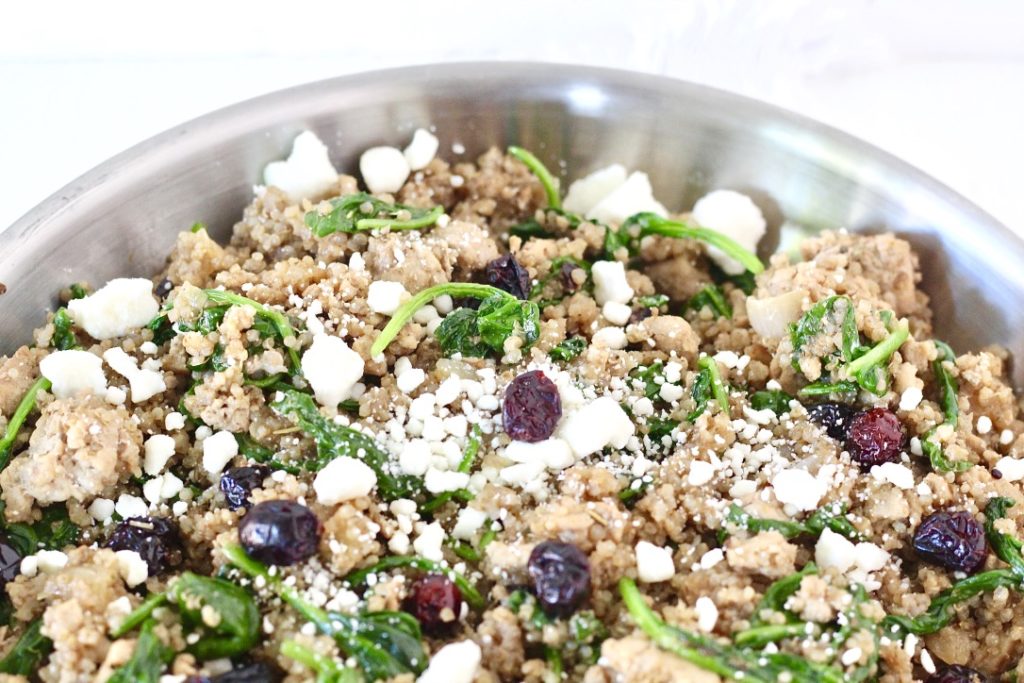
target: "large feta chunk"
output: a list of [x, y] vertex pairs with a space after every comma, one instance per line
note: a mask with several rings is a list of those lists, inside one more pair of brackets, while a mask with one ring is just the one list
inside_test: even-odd
[[140, 369], [136, 360], [130, 356], [120, 347], [112, 347], [104, 352], [103, 358], [113, 370], [124, 377], [129, 381], [132, 401], [136, 403], [143, 402], [167, 389], [162, 373], [154, 370]]
[[202, 443], [203, 455], [202, 463], [205, 470], [212, 476], [219, 475], [227, 464], [238, 454], [238, 445], [235, 437], [230, 431], [220, 431], [204, 439]]
[[646, 541], [640, 541], [635, 548], [635, 554], [639, 581], [650, 583], [661, 582], [671, 579], [675, 574], [675, 568], [671, 549], [660, 547]]
[[459, 642], [447, 644], [435, 653], [432, 657], [427, 668], [417, 679], [417, 683], [472, 683], [477, 673], [481, 659], [481, 649], [472, 639]]
[[629, 217], [635, 214], [643, 212], [651, 212], [661, 216], [667, 216], [667, 209], [655, 199], [648, 175], [642, 172], [632, 172], [624, 183], [603, 198], [587, 212], [587, 218], [607, 223], [622, 223]]
[[602, 306], [609, 302], [627, 304], [633, 297], [634, 291], [630, 286], [626, 277], [624, 263], [616, 261], [598, 261], [593, 264], [591, 271], [594, 283], [594, 297], [598, 304]]
[[158, 434], [150, 437], [146, 440], [144, 447], [145, 454], [144, 459], [144, 470], [147, 475], [154, 476], [160, 473], [164, 468], [169, 460], [175, 453], [175, 442], [172, 437], [162, 434]]
[[477, 531], [483, 526], [487, 519], [487, 514], [480, 510], [470, 507], [466, 507], [459, 512], [457, 520], [452, 530], [452, 536], [457, 539], [467, 540], [472, 539]]
[[569, 187], [563, 202], [564, 210], [584, 216], [603, 199], [625, 183], [627, 178], [626, 168], [619, 164], [614, 164], [593, 172], [573, 182]]
[[443, 560], [443, 554], [442, 547], [445, 536], [445, 532], [442, 526], [437, 522], [432, 522], [431, 524], [425, 525], [421, 528], [417, 537], [413, 543], [413, 549], [417, 554], [434, 561], [439, 561]]
[[469, 484], [470, 478], [469, 474], [456, 471], [444, 470], [440, 470], [431, 466], [426, 473], [424, 481], [424, 486], [430, 493], [437, 494], [450, 491], [454, 491], [465, 488]]
[[102, 360], [94, 354], [79, 350], [66, 350], [52, 353], [40, 361], [40, 372], [52, 385], [51, 392], [58, 398], [67, 398], [83, 393], [102, 395], [106, 391], [107, 383], [102, 368]]
[[420, 170], [424, 168], [432, 161], [435, 156], [439, 146], [439, 141], [435, 136], [425, 129], [420, 128], [415, 131], [412, 139], [410, 143], [405, 149], [403, 153], [410, 169], [414, 171]]
[[996, 464], [995, 469], [1002, 475], [1002, 479], [1009, 482], [1018, 481], [1024, 478], [1024, 459], [1021, 459], [1008, 456], [1003, 456]]
[[360, 172], [367, 187], [371, 193], [394, 193], [400, 189], [410, 174], [410, 165], [403, 153], [395, 147], [380, 146], [368, 149], [360, 157]]
[[363, 375], [365, 364], [363, 358], [340, 338], [323, 334], [314, 336], [313, 344], [303, 353], [301, 365], [304, 376], [312, 388], [316, 398], [324, 407], [335, 408], [342, 401], [350, 397], [351, 392]]
[[546, 468], [554, 470], [562, 470], [572, 465], [576, 461], [569, 443], [560, 438], [550, 438], [545, 440], [537, 442], [512, 441], [505, 449], [504, 456], [512, 461], [520, 463], [542, 463]]
[[374, 470], [360, 460], [350, 457], [342, 456], [334, 459], [318, 472], [314, 480], [313, 485], [319, 502], [325, 505], [331, 505], [345, 501], [366, 496], [372, 491], [377, 482], [377, 478]]
[[617, 402], [610, 397], [600, 397], [571, 413], [564, 420], [559, 430], [559, 436], [567, 442], [577, 457], [581, 458], [599, 451], [608, 446], [618, 449], [624, 448], [630, 438], [634, 435], [635, 427], [632, 421]]
[[276, 186], [294, 199], [300, 199], [316, 196], [328, 190], [336, 182], [338, 175], [329, 158], [328, 149], [316, 135], [310, 131], [305, 131], [295, 138], [290, 155], [286, 160], [272, 162], [264, 168], [264, 181], [266, 185]]
[[89, 296], [70, 301], [67, 307], [72, 319], [92, 337], [98, 340], [105, 340], [125, 336], [132, 330], [146, 326], [159, 312], [159, 304], [152, 294], [153, 285], [150, 280], [143, 278], [120, 278], [109, 281], [106, 285]]
[[783, 469], [773, 476], [772, 485], [777, 500], [785, 505], [791, 505], [802, 511], [814, 510], [828, 489], [826, 483], [819, 480], [806, 470], [798, 468]]
[[[756, 251], [758, 243], [765, 233], [767, 224], [761, 211], [748, 196], [731, 190], [717, 190], [709, 193], [697, 201], [692, 212], [692, 219], [701, 226], [722, 233], [736, 241], [739, 245], [752, 252]], [[745, 267], [716, 248], [708, 246], [708, 254], [727, 274], [734, 275], [743, 274]]]
[[410, 298], [410, 294], [402, 283], [398, 282], [375, 280], [369, 285], [367, 297], [367, 304], [371, 311], [389, 316], [393, 315], [396, 311], [406, 300]]

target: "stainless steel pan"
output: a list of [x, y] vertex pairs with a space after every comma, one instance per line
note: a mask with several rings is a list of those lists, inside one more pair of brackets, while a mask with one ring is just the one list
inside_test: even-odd
[[[419, 67], [369, 73], [305, 85], [254, 99], [191, 121], [128, 150], [62, 188], [0, 235], [0, 281], [8, 289], [0, 298], [0, 352], [9, 352], [29, 340], [61, 286], [82, 280], [98, 285], [118, 275], [151, 275], [159, 269], [178, 232], [200, 219], [223, 239], [249, 199], [265, 164], [286, 154], [292, 138], [303, 129], [313, 129], [331, 148], [337, 168], [352, 171], [361, 150], [379, 143], [404, 144], [417, 126], [435, 126], [446, 157], [457, 142], [469, 158], [491, 145], [519, 144], [531, 149], [554, 168], [563, 159], [568, 180], [612, 161], [649, 171], [659, 200], [674, 209], [688, 208], [696, 197], [710, 188], [727, 187], [750, 192], [775, 223], [811, 231], [844, 226], [857, 231], [893, 230], [911, 240], [923, 258], [925, 288], [932, 297], [938, 334], [961, 350], [998, 342], [1021, 357], [1024, 346], [1024, 241], [955, 192], [888, 154], [827, 126], [752, 100], [672, 79], [603, 69], [538, 64], [474, 63]], [[1024, 386], [1023, 362], [1013, 371], [1016, 386]]]

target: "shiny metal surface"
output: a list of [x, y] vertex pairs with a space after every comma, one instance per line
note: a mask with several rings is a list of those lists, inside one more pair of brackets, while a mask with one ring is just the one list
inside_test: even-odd
[[[310, 84], [264, 96], [196, 119], [128, 150], [66, 186], [0, 234], [0, 280], [8, 289], [0, 299], [0, 352], [9, 352], [28, 340], [62, 285], [83, 280], [97, 285], [119, 275], [151, 275], [159, 269], [178, 232], [200, 219], [224, 239], [260, 178], [263, 165], [286, 154], [294, 135], [311, 128], [328, 144], [337, 168], [353, 173], [359, 153], [368, 146], [384, 143], [403, 145], [417, 126], [435, 126], [446, 157], [453, 143], [462, 143], [469, 158], [491, 145], [519, 144], [531, 149], [554, 169], [564, 159], [565, 181], [614, 161], [648, 171], [660, 200], [672, 209], [687, 208], [705, 190], [724, 186], [751, 193], [777, 227], [783, 223], [811, 231], [844, 226], [857, 231], [893, 230], [911, 240], [921, 255], [926, 289], [933, 299], [937, 333], [961, 350], [998, 342], [1021, 358], [1024, 348], [1024, 241], [964, 198], [890, 155], [826, 126], [752, 100], [676, 80], [603, 69], [535, 64], [479, 63], [421, 67], [370, 73]], [[1024, 386], [1024, 362], [1013, 369], [1016, 386]]]

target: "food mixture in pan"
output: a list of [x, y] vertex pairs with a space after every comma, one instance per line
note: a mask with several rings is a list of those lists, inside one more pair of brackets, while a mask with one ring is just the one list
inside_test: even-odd
[[0, 538], [0, 681], [288, 682], [754, 682], [925, 681], [941, 683], [1013, 680], [1024, 671], [1023, 429], [1002, 349], [952, 350], [933, 326], [914, 251], [893, 234], [824, 233], [763, 264], [753, 253], [767, 226], [759, 208], [742, 193], [716, 189], [679, 214], [655, 200], [648, 175], [613, 164], [560, 189], [548, 170], [525, 149], [491, 150], [471, 162], [457, 145], [443, 161], [434, 135], [420, 129], [407, 149], [374, 147], [360, 158], [360, 178], [338, 174], [313, 133], [299, 135], [289, 159], [271, 164], [226, 245], [214, 241], [200, 222], [182, 231], [162, 273], [152, 278], [62, 285], [62, 304], [12, 356], [0, 359], [0, 456], [3, 522]]

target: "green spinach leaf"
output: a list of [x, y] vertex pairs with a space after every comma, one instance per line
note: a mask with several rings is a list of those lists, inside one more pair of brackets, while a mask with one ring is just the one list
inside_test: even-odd
[[709, 402], [713, 399], [717, 402], [724, 415], [730, 416], [730, 407], [727, 388], [721, 378], [717, 362], [711, 357], [706, 355], [699, 358], [697, 362], [698, 371], [691, 389], [691, 396], [695, 405], [694, 409], [687, 415], [687, 421], [693, 423], [704, 413]]
[[170, 662], [174, 655], [174, 651], [163, 643], [154, 632], [155, 621], [147, 620], [142, 627], [134, 650], [129, 660], [115, 671], [111, 677], [107, 679], [108, 683], [158, 683], [165, 666]]
[[769, 409], [778, 415], [781, 415], [790, 412], [790, 403], [795, 399], [782, 390], [764, 390], [753, 393], [750, 398], [751, 407], [755, 410], [760, 410]]
[[4, 657], [0, 661], [0, 672], [7, 674], [27, 676], [34, 674], [41, 668], [44, 660], [52, 650], [53, 645], [51, 640], [41, 634], [42, 619], [40, 618], [29, 623], [23, 633]]
[[549, 357], [553, 360], [567, 362], [572, 360], [579, 356], [586, 347], [587, 343], [585, 338], [577, 336], [565, 339], [549, 351]]
[[690, 299], [687, 305], [688, 309], [699, 312], [706, 307], [719, 316], [731, 319], [733, 312], [732, 307], [722, 291], [717, 285], [709, 284], [704, 287]]
[[557, 181], [539, 159], [530, 152], [517, 146], [509, 146], [508, 154], [523, 163], [539, 180], [544, 190], [550, 209], [561, 209], [561, 203]]
[[315, 209], [305, 214], [305, 224], [316, 237], [322, 238], [337, 232], [352, 233], [382, 229], [386, 228], [393, 231], [420, 229], [434, 225], [443, 213], [444, 209], [441, 205], [426, 209], [399, 204], [387, 203], [366, 193], [357, 193], [330, 200], [333, 209], [325, 215]]
[[62, 307], [58, 309], [54, 315], [52, 322], [54, 329], [50, 344], [51, 348], [59, 350], [69, 350], [78, 348], [78, 341], [73, 329], [73, 322], [67, 309]]
[[37, 398], [39, 391], [48, 391], [51, 387], [51, 382], [44, 377], [40, 377], [31, 385], [10, 417], [0, 441], [0, 471], [8, 465], [13, 454], [13, 449], [21, 428], [36, 405]]

